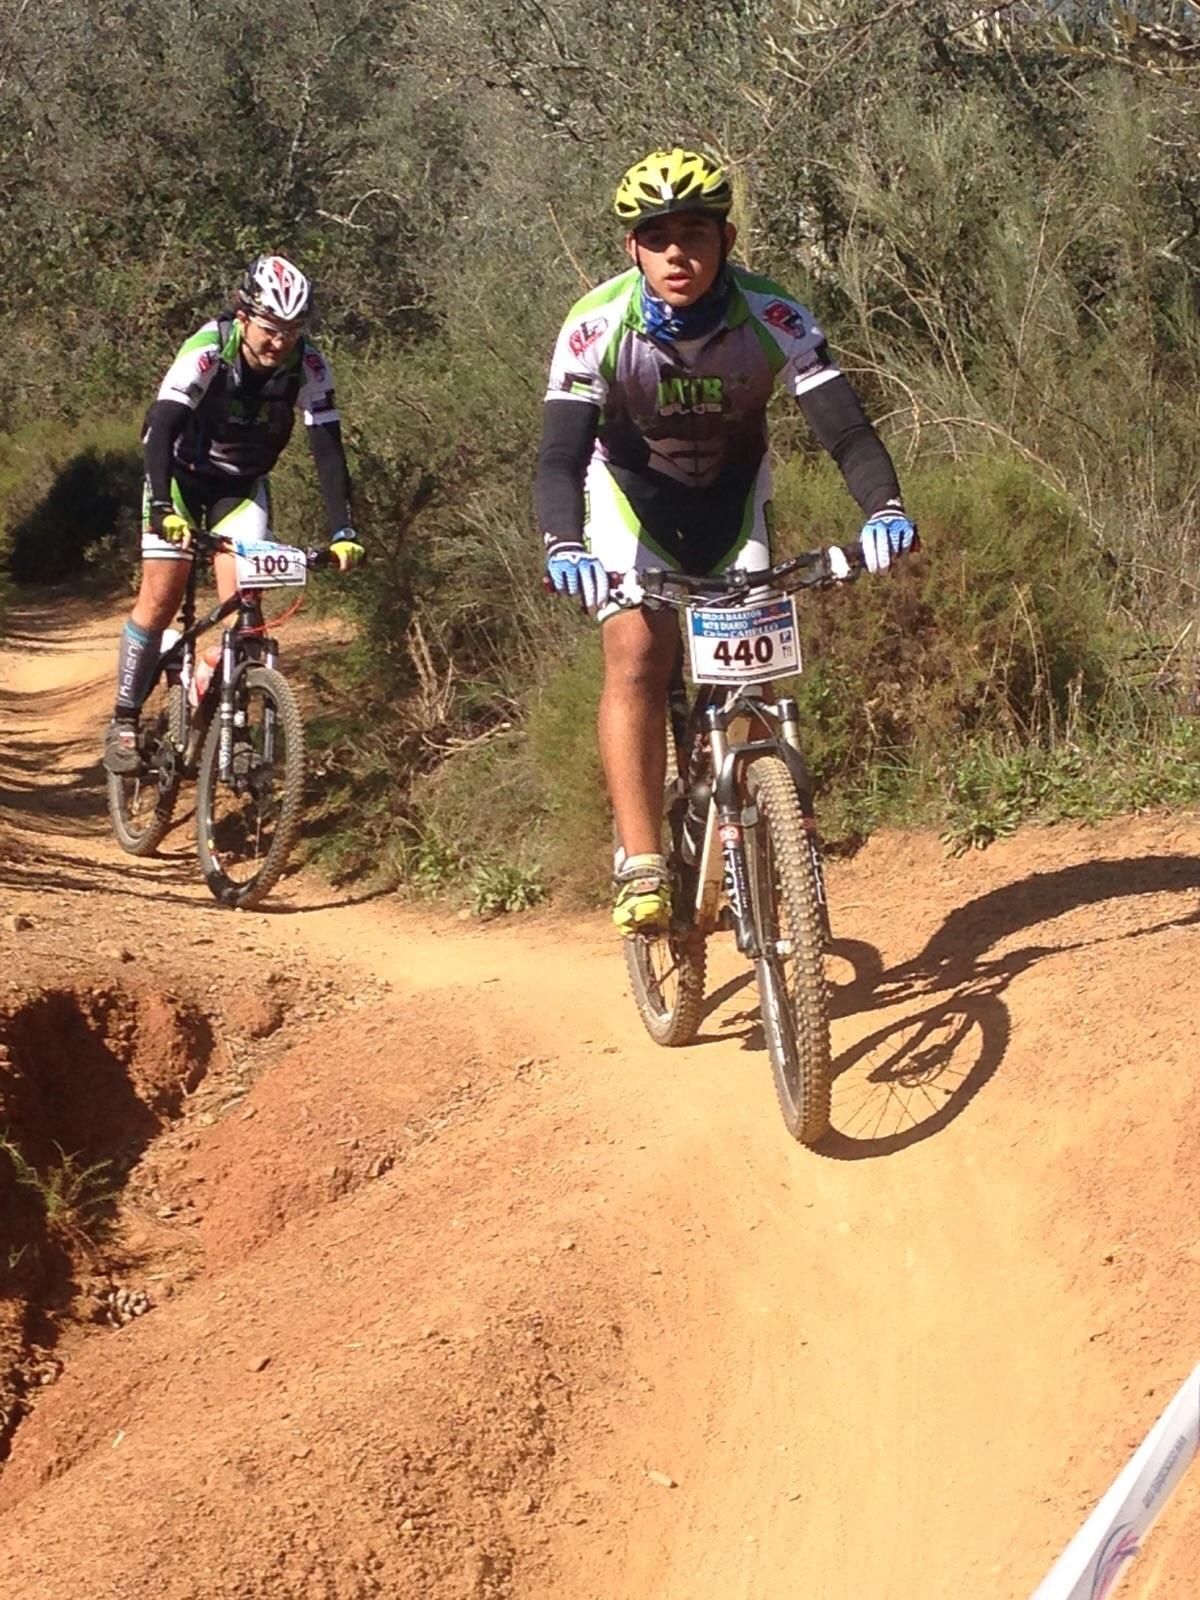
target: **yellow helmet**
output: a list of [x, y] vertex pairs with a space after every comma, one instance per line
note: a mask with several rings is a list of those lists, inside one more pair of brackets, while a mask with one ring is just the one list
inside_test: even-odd
[[629, 168], [620, 181], [614, 199], [614, 209], [623, 222], [633, 229], [651, 219], [682, 211], [699, 211], [723, 220], [728, 216], [732, 203], [732, 190], [724, 171], [698, 152], [675, 147], [668, 151], [655, 151]]

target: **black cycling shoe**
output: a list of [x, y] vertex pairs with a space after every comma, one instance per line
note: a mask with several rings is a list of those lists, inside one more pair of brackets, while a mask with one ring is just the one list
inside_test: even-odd
[[103, 753], [103, 764], [107, 771], [118, 776], [126, 776], [134, 774], [140, 770], [142, 763], [138, 743], [138, 723], [135, 719], [115, 718], [109, 724], [105, 734]]

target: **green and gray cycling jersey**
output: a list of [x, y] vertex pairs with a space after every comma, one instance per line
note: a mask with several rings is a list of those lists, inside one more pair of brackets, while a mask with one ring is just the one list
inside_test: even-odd
[[276, 369], [251, 370], [241, 353], [241, 327], [232, 316], [208, 322], [184, 342], [161, 383], [149, 421], [148, 433], [161, 402], [186, 406], [191, 414], [180, 427], [172, 426], [173, 454], [176, 464], [196, 474], [252, 479], [268, 475], [286, 445], [297, 413], [309, 429], [339, 422], [332, 371], [323, 354], [304, 336]]
[[150, 500], [157, 505], [170, 504], [176, 489], [186, 484], [185, 498], [212, 509], [229, 496], [252, 501], [290, 439], [297, 413], [303, 420], [331, 533], [352, 526], [351, 485], [330, 366], [320, 351], [303, 336], [278, 364], [269, 368], [250, 365], [242, 348], [241, 325], [230, 311], [204, 325], [184, 343], [172, 363], [147, 414], [143, 434], [144, 461]]
[[815, 317], [774, 282], [731, 265], [732, 291], [728, 310], [719, 325], [702, 338], [670, 342], [650, 337], [642, 315], [641, 275], [635, 267], [601, 285], [574, 305], [556, 342], [546, 401], [584, 402], [601, 410], [592, 456], [624, 474], [653, 473], [690, 489], [706, 489], [731, 473], [747, 481], [767, 449], [766, 406], [777, 384], [799, 399], [840, 376]]

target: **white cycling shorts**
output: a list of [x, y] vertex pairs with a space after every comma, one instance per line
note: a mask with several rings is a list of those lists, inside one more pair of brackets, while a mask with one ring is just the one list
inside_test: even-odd
[[[252, 496], [241, 498], [227, 495], [202, 508], [189, 506], [176, 483], [172, 482], [172, 497], [176, 510], [194, 527], [200, 526], [202, 518], [210, 533], [253, 540], [271, 539], [269, 482], [263, 477], [256, 485]], [[141, 539], [141, 558], [190, 562], [193, 553], [155, 535], [149, 527], [149, 492], [147, 488], [143, 502], [143, 529]]]
[[[593, 457], [586, 474], [584, 539], [590, 554], [599, 558], [611, 575], [654, 568], [680, 569], [680, 562], [661, 548], [640, 521], [632, 505], [601, 459]], [[714, 575], [738, 569], [760, 569], [770, 564], [771, 478], [769, 462], [764, 458], [746, 502], [745, 514], [735, 543]], [[598, 610], [597, 619], [601, 623], [625, 608], [614, 600]]]

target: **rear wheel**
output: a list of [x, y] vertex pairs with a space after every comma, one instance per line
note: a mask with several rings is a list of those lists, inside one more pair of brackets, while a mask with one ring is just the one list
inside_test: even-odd
[[646, 1030], [655, 1042], [668, 1047], [685, 1046], [694, 1040], [702, 1019], [705, 986], [707, 949], [705, 936], [679, 919], [686, 911], [680, 879], [678, 847], [683, 800], [678, 795], [676, 737], [674, 728], [668, 723], [663, 835], [663, 849], [672, 877], [673, 925], [667, 935], [639, 935], [624, 940], [624, 955], [634, 999]]
[[142, 767], [134, 774], [106, 774], [108, 806], [114, 833], [121, 848], [133, 856], [146, 857], [153, 854], [170, 828], [179, 790], [180, 776], [177, 752], [169, 737], [170, 728], [182, 724], [183, 687], [160, 676], [140, 712], [138, 744]]
[[746, 791], [757, 812], [757, 821], [747, 834], [751, 889], [757, 933], [763, 954], [756, 963], [763, 1025], [781, 1112], [790, 1133], [804, 1144], [814, 1144], [829, 1130], [832, 1074], [828, 991], [825, 968], [827, 928], [817, 855], [811, 845], [804, 812], [788, 766], [779, 757], [765, 756], [749, 762], [746, 769]]
[[229, 778], [222, 780], [219, 774], [221, 721], [215, 708], [200, 758], [196, 810], [198, 855], [209, 889], [221, 903], [234, 908], [251, 908], [262, 901], [281, 875], [299, 832], [302, 816], [304, 772], [303, 724], [292, 690], [283, 675], [271, 668], [253, 665], [240, 674], [234, 687], [235, 713]]

